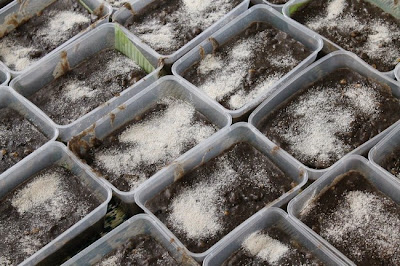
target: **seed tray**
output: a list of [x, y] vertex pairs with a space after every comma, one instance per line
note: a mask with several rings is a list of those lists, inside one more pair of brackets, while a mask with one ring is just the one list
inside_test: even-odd
[[108, 188], [91, 173], [82, 167], [82, 163], [69, 151], [64, 144], [54, 141], [52, 141], [43, 146], [36, 152], [35, 156], [31, 156], [21, 163], [12, 171], [8, 171], [0, 177], [0, 197], [2, 197], [43, 169], [52, 165], [57, 165], [65, 167], [81, 179], [82, 183], [102, 202], [99, 206], [74, 225], [68, 229], [45, 246], [24, 261], [21, 265], [34, 265], [62, 247], [66, 243], [97, 222], [105, 216], [108, 204], [111, 199], [112, 194], [110, 189]]
[[[370, 66], [355, 55], [355, 54], [341, 50], [331, 53], [316, 62], [301, 72], [275, 92], [274, 95], [262, 103], [249, 117], [249, 123], [258, 128], [263, 118], [271, 113], [289, 97], [298, 91], [339, 68], [346, 67], [359, 73], [364, 76], [372, 78], [378, 82], [386, 85], [391, 89], [393, 96], [400, 99], [400, 84]], [[365, 154], [378, 142], [387, 134], [400, 123], [398, 120], [397, 122], [382, 132], [347, 154]], [[334, 164], [328, 168], [322, 169], [315, 169], [305, 166], [309, 174], [310, 180], [315, 180], [326, 172], [334, 167]]]
[[[4, 86], [0, 86], [0, 107], [4, 108], [8, 107], [16, 111], [29, 121], [41, 132], [49, 139], [49, 142], [56, 140], [58, 136], [58, 131], [53, 123], [36, 107], [28, 101], [23, 97], [16, 93], [9, 87]], [[20, 168], [20, 165], [27, 161], [29, 161], [33, 158], [37, 156], [39, 149], [38, 149], [27, 156], [4, 172], [0, 175], [0, 179], [11, 174]]]
[[[114, 48], [121, 51], [126, 55], [126, 51], [125, 47], [130, 47], [129, 45], [125, 46], [118, 44], [118, 34], [126, 34], [126, 30], [113, 23], [107, 23], [100, 26], [83, 36], [70, 43], [51, 55], [41, 62], [11, 81], [10, 86], [23, 96], [28, 97], [36, 92], [52, 81], [56, 79], [57, 75], [66, 73], [69, 69], [62, 66], [68, 65], [71, 68], [88, 59], [100, 51], [107, 48]], [[146, 65], [152, 69], [156, 69], [149, 74], [137, 83], [121, 92], [120, 96], [112, 98], [86, 114], [69, 124], [65, 125], [56, 124], [57, 127], [60, 132], [60, 139], [66, 142], [74, 136], [91, 125], [96, 121], [139, 92], [158, 79], [162, 66], [157, 67], [157, 59], [150, 57], [145, 57], [152, 65]], [[132, 43], [141, 53], [145, 53], [146, 48], [141, 45], [130, 38], [126, 41]]]
[[208, 256], [206, 258], [203, 264], [205, 266], [213, 266], [220, 265], [242, 246], [243, 241], [251, 234], [254, 232], [268, 228], [276, 225], [305, 248], [312, 252], [312, 254], [322, 261], [326, 265], [339, 265], [344, 263], [321, 243], [313, 238], [310, 234], [290, 218], [288, 214], [281, 209], [273, 207], [271, 208], [261, 210], [258, 214], [245, 222], [246, 224], [239, 230], [235, 234], [228, 237], [219, 244], [215, 246]]
[[[249, 6], [250, 0], [243, 0], [243, 2], [237, 6], [224, 16], [217, 21], [211, 26], [205, 30], [200, 34], [185, 45], [173, 53], [169, 55], [162, 55], [156, 51], [146, 44], [144, 44], [147, 49], [151, 55], [163, 61], [167, 65], [171, 65], [177, 60], [197, 45], [219, 29], [233, 19], [247, 10]], [[122, 25], [133, 15], [132, 10], [134, 10], [134, 13], [138, 13], [148, 5], [156, 0], [131, 0], [127, 1], [127, 5], [119, 9], [112, 17], [112, 21], [119, 23]], [[137, 41], [141, 40], [132, 33], [131, 33]]]
[[[323, 44], [321, 39], [315, 34], [310, 32], [302, 26], [297, 25], [290, 20], [284, 17], [271, 7], [264, 5], [256, 5], [245, 12], [210, 36], [220, 45], [222, 45], [239, 34], [254, 22], [266, 22], [289, 35], [311, 50], [311, 54], [272, 86], [268, 91], [263, 93], [237, 110], [230, 110], [223, 107], [235, 120], [239, 120], [247, 115], [264, 100], [271, 95], [273, 91], [281, 87], [286, 82], [310, 64], [315, 61], [318, 53], [322, 48]], [[209, 54], [213, 52], [213, 43], [208, 39], [201, 43], [175, 63], [172, 67], [172, 73], [180, 78], [183, 72], [195, 63], [201, 60], [201, 54]], [[205, 94], [203, 91], [192, 85], [196, 89]]]
[[9, 72], [6, 67], [5, 67], [1, 65], [0, 66], [0, 85], [3, 86], [7, 86], [11, 78], [11, 76]]
[[382, 164], [386, 157], [394, 151], [399, 148], [400, 144], [400, 126], [398, 126], [393, 130], [369, 151], [368, 157], [370, 161], [376, 168], [382, 170], [383, 174], [387, 176], [396, 182], [400, 182], [400, 179], [382, 167]]
[[[226, 113], [218, 105], [213, 102], [208, 101], [203, 95], [194, 90], [183, 81], [173, 76], [165, 76], [151, 84], [151, 85], [115, 109], [106, 116], [95, 122], [93, 126], [79, 133], [74, 141], [75, 143], [78, 139], [80, 143], [87, 143], [90, 147], [91, 140], [94, 137], [101, 140], [112, 134], [115, 131], [145, 112], [160, 100], [168, 96], [186, 101], [194, 106], [196, 110], [203, 114], [209, 121], [221, 129], [227, 127], [231, 124], [231, 117]], [[128, 192], [119, 190], [108, 181], [103, 178], [103, 180], [108, 186], [112, 188], [114, 194], [125, 203], [133, 203], [135, 194], [138, 188]], [[196, 152], [194, 147], [185, 154], [192, 154]], [[142, 186], [152, 178], [150, 178], [141, 185]], [[91, 168], [87, 164], [86, 168]], [[71, 141], [68, 145], [71, 147]]]
[[[188, 172], [197, 167], [218, 156], [238, 142], [247, 142], [264, 154], [281, 169], [285, 171], [286, 175], [298, 184], [293, 188], [270, 203], [263, 209], [275, 206], [280, 207], [286, 203], [300, 191], [301, 187], [305, 185], [307, 181], [307, 174], [302, 166], [280, 150], [274, 149], [274, 144], [266, 138], [256, 129], [248, 123], [241, 122], [222, 130], [206, 141], [197, 146], [193, 151], [184, 155], [162, 171], [157, 174], [145, 184], [140, 187], [135, 195], [135, 202], [148, 214], [157, 221], [160, 220], [145, 206], [146, 202], [150, 200], [168, 186], [184, 176]], [[212, 247], [202, 253], [193, 253], [186, 249], [188, 254], [200, 262], [214, 249]], [[234, 235], [245, 226], [248, 222], [244, 222], [217, 243], [220, 243], [230, 236]], [[162, 223], [162, 228], [168, 232], [168, 236], [176, 242], [181, 244], [180, 240]]]
[[290, 201], [287, 209], [290, 217], [292, 218], [302, 227], [331, 250], [336, 255], [344, 261], [348, 265], [356, 265], [339, 251], [311, 229], [300, 221], [299, 218], [300, 213], [311, 200], [316, 197], [325, 189], [334, 183], [335, 179], [339, 176], [351, 170], [359, 171], [364, 174], [369, 181], [381, 192], [392, 199], [398, 204], [400, 203], [400, 184], [385, 175], [370, 162], [365, 158], [358, 155], [350, 155], [345, 159], [340, 161], [319, 179]]
[[164, 247], [175, 260], [183, 265], [198, 265], [193, 259], [184, 252], [183, 247], [178, 244], [180, 243], [173, 242], [160, 226], [159, 224], [146, 214], [139, 214], [129, 219], [112, 231], [66, 262], [62, 266], [73, 265], [92, 265], [100, 261], [100, 259], [118, 248], [130, 239], [137, 235], [144, 234], [149, 235]]
[[282, 11], [284, 4], [274, 4], [266, 0], [252, 0], [250, 1], [254, 4], [266, 4], [272, 7], [277, 11], [281, 13], [282, 13]]
[[[386, 0], [365, 0], [377, 6], [386, 12], [392, 14], [395, 18], [400, 18], [400, 5], [396, 4], [396, 1]], [[311, 0], [291, 0], [285, 4], [282, 9], [283, 16], [290, 18], [293, 13], [299, 8]], [[315, 32], [316, 34], [321, 37], [324, 43], [323, 51], [326, 53], [330, 53], [337, 50], [345, 50], [335, 43], [331, 41], [325, 37]], [[384, 74], [394, 79], [395, 73], [394, 75], [394, 69], [387, 72], [381, 72]], [[292, 20], [293, 22], [301, 25], [298, 21]], [[307, 28], [309, 31], [314, 32], [310, 29]]]
[[[13, 30], [23, 21], [28, 20], [51, 4], [57, 0], [36, 0], [34, 1], [28, 0], [22, 1], [14, 1], [0, 10], [0, 30], [1, 36]], [[109, 17], [111, 16], [112, 10], [111, 6], [101, 0], [78, 0], [82, 5], [92, 13], [98, 13], [101, 18], [89, 28], [70, 39], [58, 47], [36, 62], [33, 63], [22, 71], [15, 71], [8, 68], [4, 63], [0, 61], [0, 65], [6, 68], [11, 74], [13, 78], [28, 70], [33, 68], [45, 60], [45, 57], [56, 53], [70, 43], [77, 39], [88, 31], [97, 26], [109, 21]]]

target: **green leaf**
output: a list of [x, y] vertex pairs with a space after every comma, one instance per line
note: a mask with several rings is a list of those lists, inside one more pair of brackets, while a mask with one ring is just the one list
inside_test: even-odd
[[303, 2], [301, 3], [297, 3], [289, 7], [289, 16], [290, 16], [295, 12], [301, 7], [308, 2]]
[[84, 1], [80, 0], [79, 1], [79, 3], [84, 7], [92, 14], [93, 14], [93, 9], [92, 11], [90, 7], [89, 9], [89, 7]]
[[115, 48], [122, 53], [128, 57], [133, 60], [143, 69], [148, 73], [152, 73], [155, 69], [154, 67], [139, 50], [126, 35], [118, 25], [115, 25]]

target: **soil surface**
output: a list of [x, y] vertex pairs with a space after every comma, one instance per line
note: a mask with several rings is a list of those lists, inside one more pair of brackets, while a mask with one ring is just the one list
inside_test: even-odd
[[380, 133], [400, 119], [400, 101], [392, 95], [391, 89], [386, 85], [381, 84], [354, 71], [343, 68], [333, 72], [300, 90], [279, 106], [262, 121], [257, 127], [270, 139], [308, 167], [322, 169], [329, 167], [343, 156], [361, 145]]
[[87, 149], [85, 142], [81, 142], [76, 138], [70, 142], [69, 146], [97, 172], [108, 180], [117, 188], [122, 191], [129, 191], [134, 189], [154, 174], [205, 139], [217, 131], [217, 127], [210, 123], [208, 119], [194, 108], [191, 104], [168, 96], [152, 106], [148, 110], [117, 130], [102, 140], [95, 140], [91, 148]]
[[160, 219], [180, 240], [190, 251], [198, 253], [206, 251], [224, 236], [255, 213], [293, 188], [296, 184], [280, 169], [258, 150], [246, 143], [238, 143], [224, 153], [201, 166], [186, 174], [182, 178], [170, 185], [146, 203], [146, 207]]
[[78, 177], [68, 170], [59, 166], [51, 166], [41, 171], [33, 176], [26, 182], [22, 184], [12, 191], [6, 194], [0, 201], [0, 237], [2, 240], [0, 243], [0, 265], [15, 265], [20, 263], [32, 255], [87, 215], [101, 203], [85, 186]]
[[[272, 88], [281, 78], [308, 57], [312, 53], [304, 45], [297, 41], [287, 34], [273, 27], [269, 24], [264, 22], [255, 22], [231, 40], [215, 49], [214, 53], [204, 56], [200, 62], [197, 62], [185, 71], [182, 75], [183, 77], [205, 92], [208, 96], [217, 101], [226, 108], [232, 110], [239, 109], [261, 95], [266, 97], [274, 91]], [[214, 40], [214, 46], [218, 44]]]
[[362, 173], [352, 170], [336, 178], [334, 183], [310, 201], [303, 209], [300, 213], [300, 220], [325, 239], [351, 260], [358, 265], [399, 265], [400, 261], [400, 255], [398, 251], [400, 244], [400, 236], [396, 233], [400, 227], [400, 206], [390, 198], [378, 190]]
[[298, 9], [291, 17], [295, 20], [307, 26], [346, 50], [350, 51], [356, 54], [365, 61], [380, 71], [384, 72], [393, 70], [400, 59], [400, 20], [385, 12], [376, 6], [364, 0], [332, 0], [328, 1], [312, 0]]
[[12, 109], [8, 108], [0, 109], [0, 174], [4, 172], [12, 166], [46, 143], [49, 139], [20, 114]]
[[242, 2], [242, 0], [208, 0], [199, 2], [190, 0], [160, 0], [153, 2], [147, 6], [136, 15], [133, 16], [125, 22], [125, 26], [137, 36], [159, 53], [165, 55], [171, 54], [179, 49], [200, 34]]
[[19, 71], [23, 70], [36, 61], [40, 59], [71, 38], [89, 27], [91, 23], [97, 21], [99, 17], [92, 15], [76, 0], [58, 0], [53, 3], [44, 9], [41, 13], [34, 16], [0, 39], [0, 60], [8, 66], [11, 70]]
[[119, 96], [122, 91], [131, 86], [147, 75], [145, 71], [138, 66], [135, 62], [118, 51], [113, 49], [106, 49], [99, 52], [81, 63], [60, 77], [49, 83], [33, 94], [28, 97], [31, 101], [47, 114], [55, 123], [62, 125], [67, 125], [93, 110], [97, 107], [114, 97]]
[[242, 243], [242, 247], [232, 254], [229, 258], [225, 260], [222, 266], [239, 265], [250, 265], [254, 266], [259, 265], [273, 266], [278, 265], [284, 266], [299, 265], [305, 265], [320, 266], [325, 265], [307, 249], [289, 235], [277, 225], [270, 228], [259, 231], [253, 233]]

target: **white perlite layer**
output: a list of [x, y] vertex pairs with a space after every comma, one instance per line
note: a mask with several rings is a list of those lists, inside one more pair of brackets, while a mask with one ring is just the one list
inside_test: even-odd
[[[126, 74], [135, 69], [140, 70], [140, 68], [134, 61], [127, 57], [121, 54], [118, 54], [103, 68], [93, 73], [83, 81], [79, 80], [72, 80], [67, 83], [64, 88], [66, 98], [73, 102], [82, 98], [82, 97], [91, 98], [96, 97], [99, 92], [97, 88], [104, 80], [111, 79], [117, 76]], [[115, 90], [119, 88], [118, 84], [113, 83], [109, 90]], [[57, 105], [61, 104], [61, 101], [55, 101], [54, 105]], [[85, 109], [85, 107], [83, 106], [80, 108]]]
[[[69, 33], [73, 28], [77, 24], [87, 23], [90, 22], [90, 17], [71, 11], [53, 11], [48, 14], [48, 18], [44, 25], [40, 27], [37, 32], [37, 37], [42, 39], [48, 43], [54, 44], [56, 45], [61, 44], [69, 39]], [[31, 46], [27, 47], [22, 45], [14, 40], [11, 32], [11, 35], [7, 35], [1, 38], [0, 39], [0, 55], [2, 62], [8, 66], [12, 66], [11, 68], [16, 71], [22, 71], [36, 61], [38, 59], [30, 59], [29, 53], [38, 51], [35, 47]]]
[[102, 261], [94, 265], [97, 266], [114, 266], [118, 265], [118, 262], [121, 258], [123, 254], [122, 253], [118, 251], [115, 255], [113, 255]]
[[[228, 99], [228, 104], [231, 109], [235, 110], [240, 108], [259, 96], [268, 94], [275, 83], [287, 73], [284, 70], [275, 72], [273, 75], [267, 75], [260, 78], [254, 82], [254, 88], [249, 92], [241, 89], [241, 85], [250, 71], [251, 66], [255, 59], [256, 54], [260, 49], [264, 49], [265, 43], [272, 39], [267, 37], [265, 31], [259, 31], [253, 38], [239, 41], [232, 49], [226, 57], [216, 54], [209, 54], [200, 62], [198, 70], [201, 75], [208, 75], [203, 83], [197, 86], [202, 90], [210, 97], [215, 100], [220, 102]], [[265, 58], [265, 61], [279, 68], [293, 68], [300, 63], [291, 55], [291, 51], [286, 51], [288, 54], [279, 54], [275, 56], [271, 55]]]
[[292, 251], [288, 246], [273, 238], [266, 234], [263, 234], [259, 231], [257, 231], [248, 236], [243, 243], [242, 247], [246, 250], [253, 256], [258, 258], [263, 261], [265, 261], [272, 265], [279, 265], [279, 261], [286, 255]]
[[108, 2], [112, 7], [117, 8], [121, 7], [123, 3], [127, 2], [127, 0], [106, 0], [106, 2]]
[[[72, 123], [75, 119], [75, 117], [80, 117], [94, 109], [92, 105], [76, 104], [83, 99], [88, 99], [88, 101], [94, 100], [98, 97], [104, 99], [103, 93], [115, 92], [112, 94], [115, 94], [121, 90], [120, 85], [116, 82], [110, 82], [107, 91], [102, 90], [104, 81], [116, 80], [116, 76], [122, 76], [126, 75], [133, 70], [141, 70], [141, 68], [131, 59], [119, 53], [103, 67], [99, 67], [99, 70], [93, 72], [83, 80], [79, 80], [78, 78], [72, 79], [72, 78], [62, 86], [62, 92], [64, 97], [59, 97], [55, 95], [52, 97], [53, 101], [49, 102], [46, 109], [51, 110], [51, 113], [58, 114], [62, 114], [68, 109], [70, 119], [66, 122], [64, 124]], [[60, 93], [55, 90], [49, 93], [54, 94]]]
[[237, 175], [236, 173], [229, 165], [223, 164], [220, 169], [214, 172], [210, 179], [213, 180], [209, 182], [205, 181], [200, 182], [193, 187], [184, 191], [174, 199], [170, 207], [172, 210], [171, 214], [168, 219], [177, 229], [183, 231], [189, 239], [200, 239], [209, 237], [215, 235], [223, 229], [218, 213], [223, 213], [221, 210], [224, 204], [222, 196], [224, 191], [232, 184]]
[[[363, 250], [367, 249], [371, 250], [379, 256], [391, 260], [392, 265], [399, 265], [400, 259], [398, 255], [398, 250], [400, 246], [400, 236], [398, 233], [400, 226], [400, 220], [398, 216], [385, 212], [384, 208], [393, 202], [390, 200], [368, 192], [360, 191], [350, 191], [345, 194], [336, 211], [321, 226], [322, 229], [320, 235], [334, 245], [346, 242], [351, 241], [355, 244], [350, 244], [351, 247], [346, 250], [355, 257], [361, 259], [365, 255]], [[353, 241], [352, 239], [358, 239]]]
[[29, 57], [29, 53], [37, 51], [32, 47], [25, 47], [17, 43], [11, 38], [8, 35], [0, 39], [0, 53], [1, 61], [6, 65], [10, 67], [16, 71], [21, 71], [30, 65], [36, 60], [31, 60]]
[[4, 256], [0, 256], [0, 265], [3, 266], [12, 266], [12, 264], [10, 260], [6, 257]]
[[[55, 172], [49, 172], [37, 177], [31, 182], [28, 184], [15, 195], [12, 201], [12, 205], [22, 216], [26, 213], [35, 213], [39, 210], [44, 211], [53, 219], [60, 219], [63, 214], [64, 208], [70, 204], [71, 193], [62, 186], [60, 173]], [[76, 212], [81, 210], [83, 215], [88, 207], [82, 206], [82, 208], [77, 208]]]
[[[43, 243], [39, 238], [48, 234], [52, 226], [59, 224], [61, 219], [66, 215], [66, 211], [74, 212], [82, 218], [88, 213], [89, 207], [84, 202], [80, 202], [76, 195], [70, 192], [63, 183], [61, 173], [58, 171], [46, 171], [40, 175], [31, 180], [16, 191], [11, 201], [11, 205], [19, 214], [21, 219], [28, 220], [30, 224], [23, 224], [11, 219], [4, 219], [0, 220], [0, 231], [6, 232], [6, 238], [1, 240], [7, 245], [17, 247], [28, 257], [36, 252], [47, 243]], [[10, 249], [0, 251], [0, 260], [6, 261], [11, 259]], [[70, 207], [79, 202], [76, 208]]]
[[[295, 119], [288, 129], [277, 129], [282, 138], [289, 143], [291, 148], [297, 155], [299, 160], [316, 160], [324, 162], [328, 162], [332, 156], [340, 158], [346, 154], [349, 147], [338, 136], [349, 131], [351, 123], [355, 121], [357, 111], [372, 117], [377, 114], [378, 107], [377, 94], [374, 88], [363, 86], [356, 84], [350, 84], [341, 91], [335, 88], [325, 87], [322, 88], [318, 87], [312, 89], [298, 98], [294, 104], [288, 106], [287, 111], [294, 114]], [[343, 98], [349, 103], [346, 107], [341, 105], [334, 105], [338, 102], [342, 102]]]
[[396, 64], [400, 58], [400, 47], [396, 47], [392, 44], [392, 40], [396, 38], [400, 38], [400, 28], [396, 25], [391, 24], [383, 20], [376, 18], [372, 18], [366, 23], [362, 23], [356, 16], [345, 14], [343, 13], [347, 6], [347, 0], [332, 0], [328, 6], [326, 13], [306, 23], [309, 28], [318, 32], [320, 30], [325, 28], [326, 29], [338, 28], [339, 31], [350, 35], [354, 31], [359, 32], [368, 33], [368, 38], [366, 43], [360, 47], [351, 47], [350, 50], [358, 54], [363, 52], [373, 59], [380, 59], [387, 64]]
[[[45, 174], [36, 179], [35, 181], [29, 184], [18, 192], [15, 196], [12, 202], [13, 207], [17, 209], [20, 214], [33, 210], [37, 207], [41, 206], [45, 206], [51, 208], [47, 211], [56, 217], [59, 217], [58, 211], [58, 206], [62, 205], [61, 199], [62, 201], [63, 195], [58, 195], [58, 198], [55, 193], [57, 192], [60, 185], [60, 181], [58, 175]], [[49, 204], [44, 205], [45, 201]]]
[[[29, 134], [43, 134], [26, 119], [24, 119], [20, 122], [22, 123], [14, 124], [11, 128], [10, 124], [0, 124], [0, 149], [7, 149], [8, 146], [10, 141], [15, 141], [15, 132], [23, 132], [26, 134], [19, 134], [19, 141], [22, 143], [28, 143], [32, 140], [32, 136]], [[3, 155], [0, 152], [0, 159], [1, 161]]]
[[56, 10], [49, 12], [49, 18], [45, 26], [38, 30], [37, 34], [49, 43], [56, 44], [63, 43], [69, 39], [69, 32], [73, 29], [75, 25], [80, 24], [89, 23], [90, 19], [89, 17], [79, 13], [70, 11], [59, 11]]
[[[229, 155], [225, 154], [217, 158], [217, 167], [210, 176], [199, 176], [198, 181], [192, 187], [182, 190], [180, 194], [176, 195], [168, 208], [172, 211], [167, 219], [174, 229], [185, 234], [187, 238], [194, 240], [199, 240], [213, 237], [224, 229], [221, 217], [228, 208], [229, 203], [225, 202], [224, 196], [228, 191], [232, 191], [235, 186], [234, 183], [244, 178], [255, 186], [262, 186], [267, 191], [273, 192], [277, 190], [270, 179], [271, 173], [266, 170], [262, 167], [255, 165], [250, 165], [241, 158], [237, 158], [229, 160]], [[238, 173], [234, 168], [239, 165], [243, 174]]]
[[118, 139], [120, 143], [128, 144], [131, 148], [126, 150], [119, 150], [117, 147], [109, 150], [102, 150], [95, 155], [95, 164], [116, 175], [135, 176], [140, 177], [137, 179], [128, 179], [132, 189], [136, 188], [140, 184], [149, 177], [144, 175], [139, 166], [142, 165], [165, 164], [179, 157], [184, 152], [185, 146], [189, 143], [193, 143], [197, 144], [210, 136], [217, 131], [216, 127], [210, 125], [206, 125], [202, 122], [196, 120], [195, 116], [197, 111], [194, 106], [184, 101], [172, 97], [168, 97], [157, 103], [167, 105], [167, 109], [159, 113], [151, 119], [146, 119], [129, 127], [119, 135]]
[[[182, 35], [190, 31], [195, 28], [199, 28], [203, 31], [234, 8], [232, 1], [228, 0], [195, 0], [180, 0], [178, 9], [174, 12], [165, 15], [169, 17], [168, 21], [174, 21], [174, 23], [166, 23], [157, 19], [145, 19], [143, 23], [134, 25], [131, 29], [135, 34], [155, 50], [170, 49], [178, 50], [180, 47], [180, 42], [183, 38]], [[183, 27], [182, 31], [176, 29], [176, 27]]]

